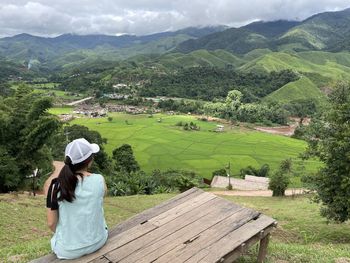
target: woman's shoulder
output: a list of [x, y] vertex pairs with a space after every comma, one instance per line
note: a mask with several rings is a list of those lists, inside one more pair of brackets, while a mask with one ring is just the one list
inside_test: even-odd
[[89, 180], [97, 182], [104, 182], [105, 180], [102, 174], [96, 173], [92, 173], [88, 176], [86, 177], [91, 179], [87, 179]]
[[102, 174], [96, 173], [92, 173], [91, 172], [90, 177], [101, 178], [103, 179], [104, 178]]

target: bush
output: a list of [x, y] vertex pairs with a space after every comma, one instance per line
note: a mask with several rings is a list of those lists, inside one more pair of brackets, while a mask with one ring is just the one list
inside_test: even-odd
[[212, 177], [217, 176], [226, 176], [227, 174], [226, 170], [223, 168], [222, 169], [216, 170], [212, 172]]
[[261, 177], [268, 177], [270, 169], [269, 165], [267, 164], [263, 164], [260, 168], [259, 170], [251, 166], [247, 166], [246, 168], [242, 168], [240, 171], [240, 175], [242, 179], [243, 177], [244, 179], [245, 175], [251, 175]]
[[259, 171], [255, 168], [251, 166], [248, 166], [245, 168], [240, 169], [240, 174], [241, 178], [244, 178], [246, 174], [247, 175], [253, 175], [255, 176], [258, 172]]
[[116, 173], [112, 178], [110, 177], [106, 181], [112, 195], [119, 196], [141, 194], [145, 194], [149, 195], [153, 194], [166, 193], [178, 190], [182, 192], [187, 190], [200, 184], [200, 178], [193, 172], [177, 170], [170, 170], [163, 172], [156, 170], [151, 173], [152, 174], [147, 174], [142, 171], [135, 172], [130, 174], [124, 171]]
[[289, 176], [281, 170], [279, 169], [271, 176], [268, 188], [273, 191], [273, 196], [283, 196], [285, 195], [285, 191], [287, 188], [290, 182]]

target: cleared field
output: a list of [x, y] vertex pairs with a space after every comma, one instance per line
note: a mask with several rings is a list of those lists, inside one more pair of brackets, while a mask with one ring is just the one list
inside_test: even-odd
[[67, 106], [65, 107], [57, 107], [51, 108], [47, 111], [50, 113], [55, 115], [64, 114], [69, 114], [73, 112], [74, 108], [72, 107]]
[[[257, 197], [224, 197], [229, 200], [240, 205], [253, 208], [265, 214], [274, 218], [278, 221], [278, 228], [273, 232], [269, 248], [269, 253], [266, 262], [290, 262], [301, 263], [310, 262], [314, 263], [347, 262], [346, 258], [350, 258], [350, 252], [348, 248], [350, 240], [350, 232], [349, 223], [339, 224], [327, 223], [325, 219], [320, 217], [318, 205], [310, 202], [309, 197], [285, 198]], [[45, 199], [42, 195], [35, 198], [22, 195], [7, 195], [0, 195], [0, 262], [26, 262], [50, 252], [49, 242], [51, 234], [46, 224], [46, 216]], [[144, 210], [162, 202], [174, 196], [176, 194], [162, 194], [150, 196], [106, 197], [104, 206], [107, 224], [111, 227]], [[239, 262], [256, 262], [257, 251], [254, 247]]]
[[[251, 165], [257, 167], [266, 163], [270, 165], [272, 169], [276, 168], [282, 159], [291, 158], [299, 162], [298, 155], [305, 150], [306, 142], [286, 137], [268, 134], [235, 127], [225, 127], [226, 132], [220, 133], [213, 132], [218, 123], [198, 121], [194, 116], [171, 116], [158, 114], [151, 118], [146, 115], [115, 114], [110, 114], [113, 120], [109, 121], [105, 119], [81, 118], [73, 120], [72, 124], [84, 125], [98, 132], [108, 140], [106, 147], [108, 153], [125, 143], [132, 145], [137, 160], [144, 171], [151, 171], [155, 169], [165, 170], [171, 168], [192, 170], [204, 177], [211, 178], [212, 171], [225, 167], [230, 161], [233, 174], [237, 174], [241, 168]], [[201, 127], [200, 131], [185, 131], [175, 124], [181, 121], [189, 123], [192, 121]], [[308, 161], [305, 168], [309, 171], [314, 171], [320, 164], [315, 161]]]

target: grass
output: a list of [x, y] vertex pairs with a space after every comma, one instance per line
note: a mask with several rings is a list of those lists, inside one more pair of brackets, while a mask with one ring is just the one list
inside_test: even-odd
[[[151, 118], [145, 115], [109, 114], [114, 120], [110, 122], [105, 118], [96, 119], [90, 118], [83, 118], [75, 119], [71, 123], [87, 126], [89, 129], [98, 131], [107, 141], [106, 149], [109, 154], [116, 148], [125, 143], [132, 145], [137, 160], [140, 164], [142, 169], [148, 172], [156, 169], [165, 170], [171, 168], [193, 170], [203, 177], [210, 178], [213, 171], [224, 167], [230, 162], [233, 174], [238, 174], [241, 168], [251, 165], [257, 168], [266, 163], [273, 169], [277, 168], [281, 160], [288, 158], [292, 158], [299, 163], [298, 155], [305, 150], [306, 142], [299, 140], [235, 127], [231, 130], [229, 126], [225, 127], [226, 132], [220, 133], [211, 132], [216, 128], [217, 123], [198, 121], [195, 117], [182, 115], [172, 116], [158, 114]], [[185, 131], [180, 127], [174, 125], [180, 121], [188, 123], [192, 121], [201, 127], [201, 131]], [[315, 161], [308, 161], [305, 166], [307, 171], [315, 171], [320, 164]], [[158, 122], [158, 118], [162, 118], [162, 123]]]
[[290, 69], [301, 73], [305, 72], [310, 73], [317, 73], [323, 76], [336, 80], [342, 79], [345, 80], [350, 80], [350, 53], [343, 52], [341, 53], [333, 53], [317, 51], [310, 51], [308, 52], [304, 52], [292, 54], [284, 52], [275, 52], [266, 54], [245, 64], [241, 69], [247, 71], [262, 70], [270, 72], [273, 71], [280, 71], [286, 69]]
[[64, 106], [66, 107], [54, 107], [49, 109], [48, 112], [55, 115], [66, 114], [71, 114], [73, 112], [74, 108], [69, 106]]
[[[348, 246], [350, 239], [350, 222], [342, 224], [329, 223], [319, 215], [319, 206], [311, 202], [308, 197], [289, 197], [282, 198], [260, 197], [224, 197], [231, 201], [257, 210], [276, 219], [279, 224], [277, 229], [273, 232], [269, 248], [268, 262], [321, 262], [335, 262], [335, 259], [344, 258], [350, 258], [350, 253]], [[50, 252], [49, 240], [51, 235], [46, 226], [45, 198], [41, 196], [31, 197], [20, 195], [5, 194], [0, 196], [0, 262], [26, 262]], [[162, 202], [174, 196], [176, 194], [160, 194], [162, 195], [145, 196], [109, 197], [105, 199], [105, 209], [106, 221], [110, 227], [144, 210]], [[254, 247], [238, 262], [255, 262], [258, 249]]]
[[322, 104], [326, 103], [326, 99], [324, 95], [320, 90], [309, 78], [302, 76], [299, 80], [289, 83], [277, 90], [265, 97], [264, 100], [269, 101], [273, 101], [282, 103], [286, 103], [290, 101], [299, 100], [309, 98]]

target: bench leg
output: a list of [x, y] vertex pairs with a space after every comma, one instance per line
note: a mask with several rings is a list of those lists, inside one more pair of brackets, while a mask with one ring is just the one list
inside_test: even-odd
[[259, 263], [263, 263], [265, 260], [267, 253], [268, 246], [270, 234], [267, 234], [264, 238], [260, 240], [260, 243], [258, 257], [257, 262]]

